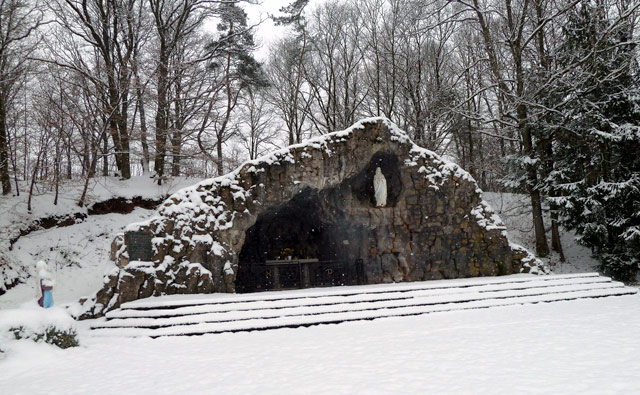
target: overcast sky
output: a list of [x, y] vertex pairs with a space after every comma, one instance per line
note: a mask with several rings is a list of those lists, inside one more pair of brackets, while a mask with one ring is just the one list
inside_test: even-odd
[[[294, 0], [262, 0], [260, 5], [250, 5], [245, 8], [252, 23], [256, 23], [262, 19], [265, 21], [258, 27], [254, 37], [257, 43], [261, 44], [261, 48], [258, 50], [257, 57], [263, 61], [267, 53], [269, 44], [281, 37], [286, 33], [286, 29], [279, 26], [274, 26], [273, 22], [268, 17], [269, 14], [278, 14], [279, 9], [291, 3]], [[310, 3], [306, 10], [307, 13], [318, 4], [326, 0], [310, 0]]]

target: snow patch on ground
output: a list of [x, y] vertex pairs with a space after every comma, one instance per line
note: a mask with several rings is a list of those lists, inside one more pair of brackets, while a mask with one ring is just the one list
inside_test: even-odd
[[54, 327], [61, 331], [66, 331], [75, 330], [77, 324], [74, 320], [64, 308], [58, 307], [54, 307], [47, 309], [42, 309], [34, 300], [23, 304], [15, 309], [3, 309], [0, 318], [0, 350], [10, 349], [16, 340], [12, 330], [21, 328], [21, 336], [27, 338], [33, 335], [42, 334], [49, 328]]

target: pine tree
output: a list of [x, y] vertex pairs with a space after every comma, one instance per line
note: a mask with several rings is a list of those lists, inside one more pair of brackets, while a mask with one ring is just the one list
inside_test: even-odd
[[554, 98], [563, 118], [557, 131], [553, 149], [554, 157], [554, 169], [548, 177], [548, 185], [562, 196], [551, 199], [560, 207], [565, 226], [576, 231], [580, 243], [591, 248], [600, 263], [600, 271], [624, 281], [632, 281], [638, 272], [640, 259], [640, 85], [635, 46], [632, 39], [632, 18], [624, 15], [615, 16], [615, 21], [608, 14], [612, 10], [588, 2], [584, 2], [569, 14], [568, 22], [563, 29], [564, 41], [557, 52], [558, 66], [564, 73], [547, 96]]
[[[222, 145], [232, 136], [234, 129], [230, 124], [232, 114], [236, 108], [241, 94], [250, 86], [263, 87], [267, 85], [261, 65], [253, 56], [255, 45], [251, 28], [248, 24], [246, 12], [238, 5], [239, 1], [228, 1], [220, 4], [217, 10], [220, 21], [217, 26], [218, 34], [218, 39], [208, 44], [207, 51], [211, 60], [209, 67], [212, 73], [216, 74], [217, 86], [213, 87], [214, 93], [213, 98], [222, 97], [222, 105], [216, 106], [213, 126], [215, 134], [217, 155], [215, 159], [218, 175], [224, 174]], [[197, 136], [200, 149], [205, 155], [210, 156], [203, 140], [203, 128]]]

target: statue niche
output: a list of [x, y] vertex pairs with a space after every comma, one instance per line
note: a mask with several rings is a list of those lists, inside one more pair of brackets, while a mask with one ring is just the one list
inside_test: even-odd
[[347, 181], [355, 197], [359, 200], [361, 204], [374, 207], [395, 207], [403, 190], [403, 185], [401, 179], [399, 158], [391, 152], [377, 151], [371, 158], [368, 164], [364, 167], [362, 171]]

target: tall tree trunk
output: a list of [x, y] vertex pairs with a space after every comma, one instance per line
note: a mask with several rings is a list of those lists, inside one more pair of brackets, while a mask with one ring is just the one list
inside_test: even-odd
[[[20, 196], [20, 189], [18, 181], [17, 159], [18, 155], [17, 148], [17, 144], [15, 144], [13, 152], [11, 154], [11, 161], [13, 173], [14, 182], [16, 190], [16, 196]], [[11, 134], [7, 133], [8, 140], [7, 142], [9, 147], [13, 146], [12, 145], [11, 140]], [[14, 140], [17, 141], [17, 130], [14, 133]]]
[[8, 139], [6, 123], [6, 102], [1, 92], [0, 95], [0, 181], [2, 185], [2, 195], [8, 195], [11, 191], [11, 186], [9, 172], [9, 162]]
[[[225, 82], [227, 101], [227, 106], [225, 114], [219, 130], [217, 132], [217, 139], [216, 143], [217, 155], [216, 162], [218, 175], [224, 174], [222, 145], [225, 134], [230, 118], [231, 112], [235, 104], [234, 100], [232, 99], [231, 78], [230, 72], [231, 68], [231, 52], [227, 50], [227, 62], [225, 70]], [[230, 36], [233, 32], [233, 23], [230, 23], [229, 34]]]
[[[521, 44], [522, 40], [522, 26], [529, 1], [524, 2], [521, 18], [519, 24], [513, 17], [510, 0], [505, 0], [508, 24], [512, 33], [508, 42], [512, 57], [516, 80], [516, 87], [515, 92], [510, 89], [502, 75], [495, 50], [495, 44], [492, 39], [490, 30], [478, 0], [473, 0], [475, 12], [479, 23], [491, 71], [495, 78], [499, 89], [498, 95], [509, 94], [514, 95], [516, 100], [517, 129], [521, 137], [523, 148], [523, 154], [530, 159], [534, 159], [534, 153], [533, 140], [528, 123], [527, 106], [523, 101], [524, 97], [524, 75]], [[529, 161], [526, 165], [526, 172], [527, 178], [526, 187], [530, 198], [535, 235], [536, 254], [541, 257], [547, 256], [549, 252], [544, 226], [540, 191], [538, 189], [538, 174], [536, 165]]]
[[218, 139], [216, 143], [216, 147], [217, 155], [216, 161], [217, 175], [219, 176], [224, 174], [223, 159], [222, 144], [222, 140]]
[[130, 150], [130, 144], [127, 123], [127, 112], [123, 110], [120, 114], [118, 121], [118, 131], [120, 135], [120, 146], [121, 150], [120, 155], [120, 160], [122, 168], [120, 170], [120, 174], [123, 179], [131, 179]]
[[54, 173], [55, 193], [53, 205], [57, 205], [58, 201], [59, 193], [60, 169], [61, 162], [60, 145], [60, 136], [63, 134], [59, 130], [59, 134], [56, 138], [55, 156], [54, 161]]
[[[109, 175], [108, 154], [108, 139], [106, 134], [104, 134], [102, 140], [101, 138], [103, 145], [102, 153], [103, 159], [103, 165], [102, 174], [105, 178]], [[94, 171], [90, 170], [88, 171], [89, 177], [93, 177], [93, 175], [95, 171], [95, 166], [93, 170]], [[98, 153], [95, 149], [94, 152], [93, 157], [96, 158], [98, 157]], [[117, 158], [116, 156], [116, 160], [117, 162]]]
[[164, 172], [166, 149], [166, 144], [168, 128], [168, 75], [168, 58], [166, 54], [167, 50], [162, 42], [161, 47], [160, 63], [158, 67], [157, 88], [157, 109], [155, 118], [156, 138], [155, 140], [156, 150], [154, 165], [154, 171], [158, 179], [158, 185], [161, 185]]
[[182, 144], [182, 131], [184, 126], [182, 121], [183, 117], [182, 102], [181, 85], [178, 81], [175, 85], [174, 114], [173, 131], [171, 140], [172, 162], [172, 168], [171, 172], [172, 176], [180, 176], [180, 171], [181, 152]]
[[47, 148], [44, 143], [48, 141], [47, 140], [44, 135], [41, 135], [40, 140], [40, 146], [36, 160], [35, 166], [33, 170], [28, 196], [27, 209], [29, 213], [32, 211], [31, 202], [32, 202], [33, 190], [36, 182], [37, 174], [39, 169], [43, 154], [46, 152]]
[[[80, 198], [76, 204], [80, 207], [84, 206], [88, 189], [88, 185], [90, 180], [93, 176], [95, 172], [97, 166], [98, 158], [98, 152], [97, 148], [94, 148], [93, 155], [91, 162], [90, 167], [85, 180], [82, 193]], [[94, 147], [98, 147], [95, 144]]]
[[149, 174], [149, 167], [150, 157], [148, 143], [147, 138], [148, 134], [146, 120], [145, 110], [144, 105], [143, 92], [137, 72], [137, 66], [135, 71], [136, 91], [136, 95], [139, 114], [140, 124], [140, 136], [143, 154], [142, 160], [143, 174]]
[[[538, 177], [536, 164], [530, 163], [525, 164], [527, 177], [526, 187], [530, 197], [535, 235], [536, 255], [542, 257], [546, 257], [549, 253], [549, 249], [546, 236], [542, 211], [542, 200], [540, 192], [538, 188]], [[534, 158], [533, 141], [530, 130], [527, 124], [527, 113], [526, 106], [522, 103], [517, 106], [518, 126], [522, 137], [523, 149], [524, 155], [530, 159]]]
[[70, 180], [72, 179], [72, 162], [71, 147], [71, 143], [70, 134], [67, 142], [66, 145], [67, 169], [67, 179]]
[[[298, 61], [297, 68], [297, 77], [294, 95], [294, 99], [292, 105], [292, 115], [291, 120], [292, 124], [289, 128], [289, 145], [294, 144], [294, 127], [297, 132], [297, 125], [298, 99], [299, 94], [302, 80], [302, 68], [304, 53], [306, 49], [307, 39], [306, 35], [306, 31], [303, 31], [303, 42]], [[301, 139], [299, 134], [300, 133], [295, 133], [295, 143], [301, 143]]]

